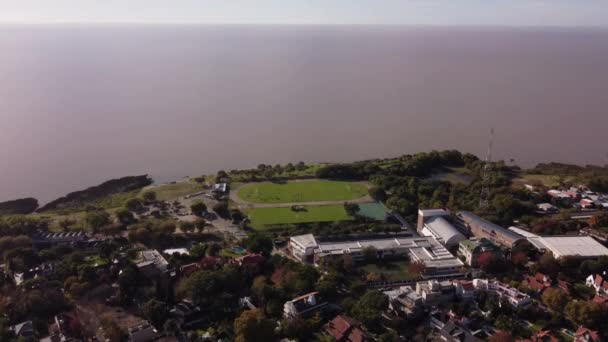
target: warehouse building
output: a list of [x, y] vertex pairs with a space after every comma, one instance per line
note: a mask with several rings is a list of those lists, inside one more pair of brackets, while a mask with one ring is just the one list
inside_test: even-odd
[[584, 258], [593, 258], [605, 255], [608, 255], [608, 249], [590, 236], [540, 236], [523, 229], [515, 227], [510, 227], [509, 230], [524, 237], [537, 249], [542, 252], [550, 251], [555, 258], [570, 256], [576, 256]]
[[439, 242], [449, 248], [458, 246], [459, 242], [466, 239], [464, 235], [446, 219], [449, 217], [449, 211], [442, 209], [427, 209], [427, 210], [418, 210], [418, 221], [417, 230], [421, 235], [435, 238]]
[[494, 244], [506, 247], [511, 248], [521, 241], [525, 241], [524, 237], [510, 230], [493, 223], [467, 211], [462, 211], [457, 214], [457, 217], [461, 220], [463, 224], [470, 232], [473, 235], [478, 239], [484, 238], [489, 240]]

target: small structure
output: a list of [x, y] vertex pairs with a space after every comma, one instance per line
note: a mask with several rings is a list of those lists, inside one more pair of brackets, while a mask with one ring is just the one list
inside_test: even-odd
[[331, 336], [338, 342], [361, 342], [368, 341], [368, 339], [364, 331], [363, 331], [361, 323], [347, 316], [342, 315], [338, 315], [326, 325], [325, 331]]
[[477, 259], [482, 253], [489, 252], [498, 253], [499, 249], [488, 240], [484, 239], [479, 240], [464, 240], [460, 241], [459, 245], [458, 254], [464, 257], [466, 264], [472, 267], [477, 267], [478, 265]]
[[575, 342], [600, 342], [601, 340], [598, 331], [591, 330], [587, 328], [583, 327], [579, 327], [575, 333]]
[[407, 318], [416, 316], [423, 312], [424, 300], [411, 286], [402, 286], [395, 290], [387, 291], [383, 292], [389, 298], [389, 311], [393, 313], [394, 315]]
[[56, 233], [40, 231], [37, 231], [32, 238], [33, 242], [36, 246], [43, 247], [55, 246], [60, 244], [75, 245], [82, 243], [88, 240], [87, 235], [83, 232], [60, 232]]
[[13, 326], [9, 327], [9, 329], [16, 337], [20, 337], [26, 340], [27, 341], [32, 341], [34, 338], [34, 326], [32, 321], [26, 321], [21, 323], [20, 323]]
[[233, 260], [241, 267], [254, 266], [262, 266], [266, 260], [266, 258], [260, 254], [255, 253], [251, 253], [246, 255], [239, 257]]
[[319, 298], [319, 292], [312, 292], [299, 297], [298, 297], [286, 302], [284, 305], [284, 318], [294, 318], [307, 316], [318, 310], [319, 310], [327, 305], [327, 302], [320, 302], [318, 296]]
[[586, 285], [589, 287], [593, 287], [595, 290], [597, 294], [608, 294], [608, 281], [605, 280], [602, 275], [598, 274], [594, 274], [596, 275], [589, 275], [586, 279]]
[[476, 294], [476, 290], [474, 285], [472, 281], [468, 280], [457, 280], [452, 283], [455, 288], [455, 294], [459, 299], [464, 300], [473, 300]]
[[136, 265], [141, 272], [147, 277], [150, 278], [157, 277], [168, 272], [168, 266], [169, 264], [163, 256], [156, 250], [145, 250], [140, 252], [138, 261], [137, 261]]
[[212, 192], [220, 194], [223, 194], [227, 192], [228, 188], [228, 184], [226, 183], [217, 183], [213, 185]]
[[416, 285], [416, 293], [422, 297], [424, 303], [428, 306], [435, 306], [442, 302], [445, 302], [453, 300], [455, 295], [455, 289], [450, 281], [442, 281], [430, 280], [425, 282], [418, 282]]
[[188, 249], [184, 248], [176, 248], [172, 249], [166, 249], [162, 252], [165, 254], [170, 255], [170, 256], [175, 254], [184, 255], [189, 255], [189, 253]]
[[129, 340], [131, 342], [145, 342], [154, 341], [159, 335], [156, 329], [147, 321], [142, 321], [128, 328]]
[[552, 286], [552, 281], [550, 277], [542, 273], [538, 272], [534, 275], [529, 275], [525, 276], [522, 285], [526, 287], [539, 293], [542, 293], [546, 289]]
[[466, 239], [456, 227], [455, 227], [446, 219], [449, 215], [449, 211], [442, 209], [431, 209], [427, 210], [418, 210], [418, 224], [417, 229], [420, 234], [425, 236], [434, 237], [439, 242], [449, 248], [457, 246], [459, 242]]
[[188, 328], [193, 326], [203, 321], [202, 317], [202, 313], [200, 307], [196, 305], [190, 300], [183, 300], [178, 303], [171, 309], [169, 313], [171, 317], [175, 319], [179, 322], [182, 327]]
[[541, 203], [536, 205], [539, 212], [544, 213], [554, 213], [558, 211], [558, 208], [553, 205], [554, 204], [548, 203]]
[[48, 278], [54, 275], [54, 265], [51, 263], [43, 263], [38, 266], [34, 268], [24, 271], [26, 272], [13, 273], [13, 278], [15, 285], [19, 286], [24, 282], [28, 280], [35, 279], [39, 277], [43, 277]]

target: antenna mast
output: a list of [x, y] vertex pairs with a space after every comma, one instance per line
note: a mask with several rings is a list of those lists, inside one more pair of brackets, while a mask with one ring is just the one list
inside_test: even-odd
[[483, 209], [489, 207], [490, 187], [491, 166], [492, 158], [492, 152], [494, 133], [494, 129], [491, 127], [490, 132], [488, 148], [482, 173], [482, 187], [480, 197], [479, 207]]

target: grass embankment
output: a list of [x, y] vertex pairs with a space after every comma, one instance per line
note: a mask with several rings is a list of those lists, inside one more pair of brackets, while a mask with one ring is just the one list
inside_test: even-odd
[[392, 262], [381, 263], [377, 264], [371, 263], [360, 267], [365, 273], [370, 274], [382, 275], [388, 281], [396, 281], [401, 280], [405, 281], [412, 280], [416, 279], [417, 277], [408, 272], [408, 263], [405, 261], [390, 261]]
[[327, 222], [351, 220], [352, 218], [345, 212], [343, 205], [329, 205], [325, 206], [306, 206], [304, 211], [294, 211], [288, 207], [266, 208], [254, 208], [247, 211], [252, 227], [258, 230], [263, 230], [268, 229], [270, 225], [289, 224], [319, 222]]
[[259, 183], [252, 183], [245, 185], [239, 189], [238, 196], [243, 200], [254, 203], [271, 204], [301, 202], [328, 201], [345, 201], [360, 198], [368, 194], [368, 190], [363, 184], [351, 182], [319, 180], [309, 181], [278, 183], [265, 182]]
[[159, 200], [168, 201], [177, 199], [177, 198], [202, 191], [205, 189], [203, 184], [195, 182], [194, 180], [185, 180], [183, 181], [147, 187], [141, 192], [149, 190], [156, 192], [157, 198]]

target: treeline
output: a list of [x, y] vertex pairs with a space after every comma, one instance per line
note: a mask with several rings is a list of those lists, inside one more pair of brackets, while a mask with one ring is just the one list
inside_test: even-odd
[[28, 214], [34, 212], [38, 208], [39, 204], [37, 199], [29, 197], [31, 198], [26, 198], [13, 200], [4, 202], [0, 202], [0, 215]]
[[398, 176], [423, 177], [429, 176], [433, 170], [443, 167], [462, 167], [473, 163], [479, 159], [471, 154], [464, 154], [455, 150], [446, 150], [444, 151], [433, 151], [426, 153], [420, 153], [412, 155], [405, 155], [401, 157], [392, 159], [378, 159], [348, 163], [336, 164], [328, 165], [318, 170], [316, 175], [320, 178], [337, 179], [366, 180], [375, 175]]
[[65, 196], [50, 202], [39, 209], [39, 212], [54, 210], [81, 208], [103, 197], [117, 193], [126, 192], [136, 190], [152, 184], [152, 179], [147, 176], [149, 175], [142, 175], [138, 176], [129, 176], [117, 179], [110, 180], [96, 186], [91, 187], [81, 191], [72, 192]]

